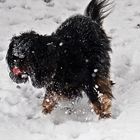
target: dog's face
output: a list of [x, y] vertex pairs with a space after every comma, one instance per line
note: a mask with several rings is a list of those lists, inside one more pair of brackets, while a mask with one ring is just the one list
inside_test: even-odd
[[30, 44], [29, 44], [30, 42], [25, 39], [27, 38], [22, 38], [18, 36], [17, 37], [13, 37], [11, 43], [10, 43], [6, 58], [10, 71], [9, 73], [10, 77], [14, 82], [19, 83], [23, 83], [27, 82], [28, 78], [27, 66], [28, 62], [27, 64], [27, 59], [29, 52], [29, 48]]
[[22, 34], [18, 36], [13, 37], [9, 46], [6, 59], [10, 70], [10, 74], [9, 74], [12, 80], [17, 83], [23, 83], [27, 82], [29, 77], [30, 77], [31, 81], [33, 86], [39, 88], [44, 87], [44, 86], [51, 75], [52, 73], [53, 75], [55, 68], [56, 70], [56, 61], [58, 61], [58, 55], [56, 49], [56, 45], [60, 43], [54, 43], [58, 41], [50, 36], [43, 36], [39, 35], [32, 31], [33, 32], [27, 32]]

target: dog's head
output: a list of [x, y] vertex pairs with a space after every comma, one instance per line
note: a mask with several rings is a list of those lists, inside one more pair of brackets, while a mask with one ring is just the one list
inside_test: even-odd
[[6, 59], [10, 70], [10, 74], [9, 74], [12, 80], [17, 83], [23, 83], [27, 82], [29, 77], [31, 79], [33, 86], [40, 88], [43, 87], [47, 79], [53, 72], [55, 70], [57, 58], [56, 44], [57, 44], [55, 40], [52, 36], [43, 36], [39, 35], [32, 31], [33, 32], [30, 32], [24, 33], [18, 36], [14, 36], [11, 41], [7, 54]]
[[31, 33], [24, 33], [18, 36], [14, 36], [12, 39], [10, 45], [9, 43], [9, 47], [6, 58], [10, 71], [9, 73], [10, 77], [14, 82], [19, 83], [23, 83], [27, 82], [28, 78], [28, 61], [30, 53], [30, 49], [31, 45], [32, 42], [30, 38], [34, 32], [29, 32]]

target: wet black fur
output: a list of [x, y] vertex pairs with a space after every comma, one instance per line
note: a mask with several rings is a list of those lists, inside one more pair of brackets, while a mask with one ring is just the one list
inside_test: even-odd
[[[98, 96], [96, 91], [94, 87], [96, 83], [96, 79], [100, 78], [104, 79], [109, 77], [110, 69], [110, 60], [109, 51], [111, 51], [110, 45], [110, 41], [102, 27], [103, 18], [104, 16], [102, 11], [106, 4], [106, 1], [104, 0], [103, 1], [93, 0], [88, 6], [85, 12], [85, 15], [80, 15], [72, 16], [62, 23], [58, 29], [49, 36], [45, 35], [45, 36], [37, 34], [34, 31], [23, 33], [21, 35], [13, 37], [9, 46], [6, 59], [10, 70], [10, 75], [14, 82], [18, 83], [22, 83], [27, 81], [30, 76], [33, 86], [38, 88], [45, 87], [49, 91], [62, 91], [62, 93], [69, 98], [72, 97], [79, 96], [81, 90], [84, 90], [87, 95], [92, 102], [98, 100]], [[11, 70], [15, 64], [19, 67], [24, 70], [28, 77], [22, 78], [21, 75], [17, 76], [14, 75]], [[19, 54], [13, 55], [13, 49], [15, 49]], [[22, 56], [23, 54], [23, 58], [19, 58]]]

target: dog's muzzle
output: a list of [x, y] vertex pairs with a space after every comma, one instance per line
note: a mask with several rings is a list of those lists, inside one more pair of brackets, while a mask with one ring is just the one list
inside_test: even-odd
[[12, 68], [10, 74], [9, 72], [10, 77], [14, 82], [19, 83], [23, 83], [27, 82], [28, 78], [28, 74], [23, 70], [15, 66], [15, 67]]

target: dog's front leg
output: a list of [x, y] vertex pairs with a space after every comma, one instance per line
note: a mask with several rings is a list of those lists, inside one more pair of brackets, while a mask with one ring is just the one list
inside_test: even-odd
[[42, 104], [43, 110], [42, 111], [44, 114], [51, 113], [51, 112], [54, 108], [56, 104], [57, 104], [60, 99], [60, 94], [59, 96], [56, 92], [50, 91], [52, 92], [48, 92], [47, 95], [46, 93]]

